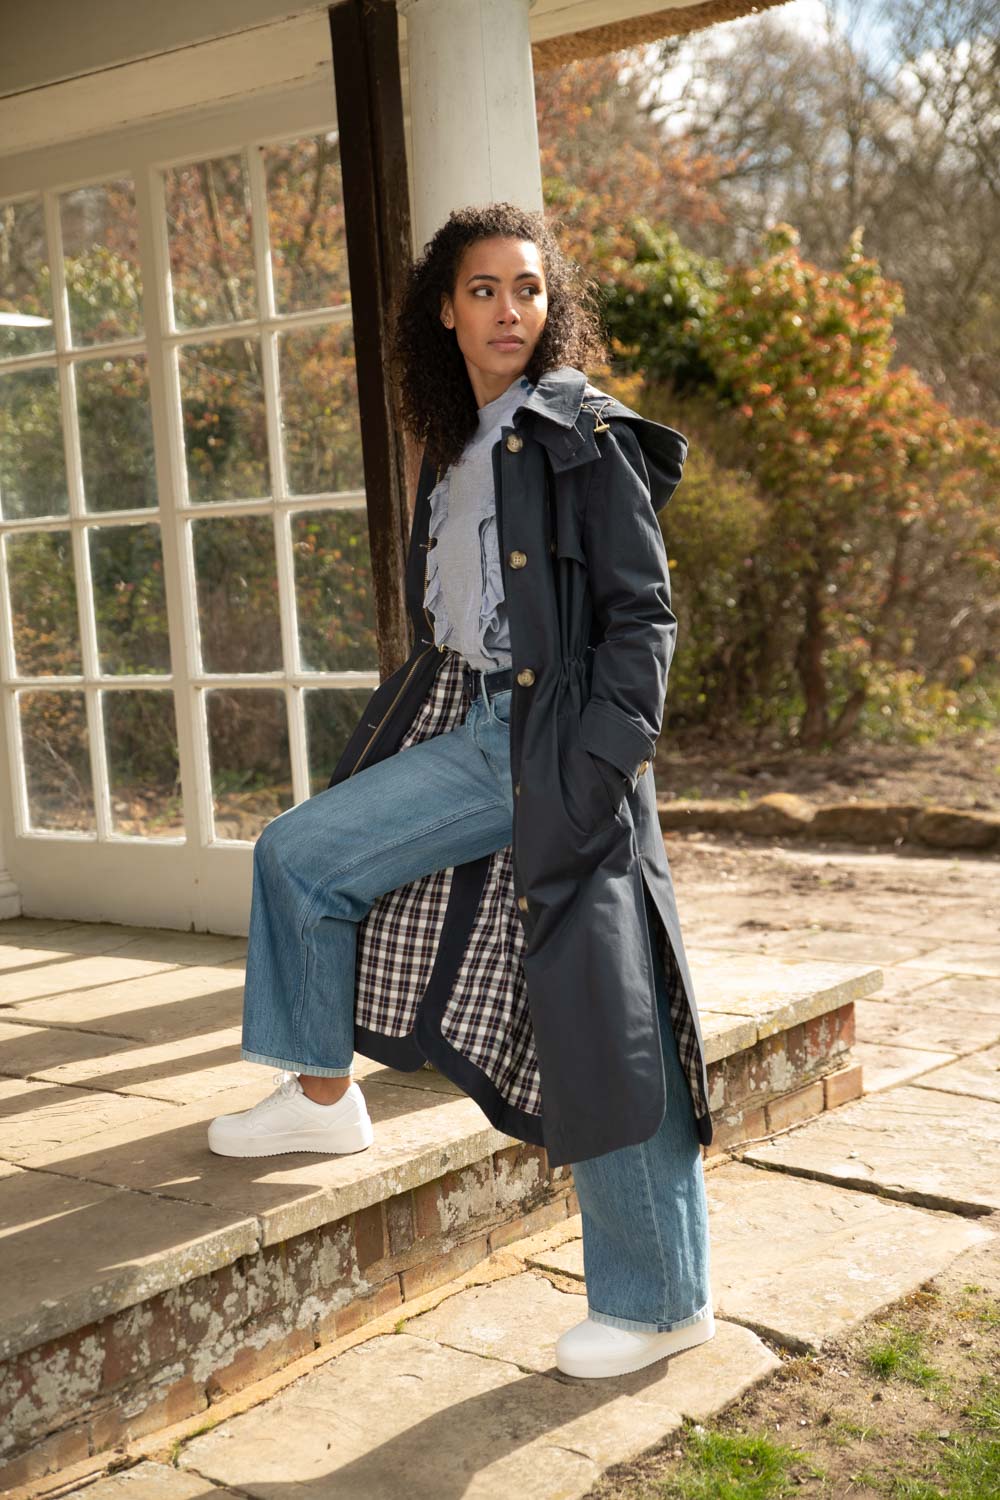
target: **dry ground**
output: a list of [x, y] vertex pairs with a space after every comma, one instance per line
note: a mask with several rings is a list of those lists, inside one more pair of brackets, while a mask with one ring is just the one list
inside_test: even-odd
[[[692, 1427], [639, 1460], [608, 1471], [586, 1500], [763, 1500], [788, 1495], [865, 1500], [930, 1500], [939, 1496], [963, 1500], [996, 1500], [1000, 1492], [1000, 1237], [957, 1258], [945, 1272], [859, 1326], [852, 1334], [814, 1356], [796, 1357], [774, 1344], [783, 1368], [700, 1430]], [[999, 1214], [988, 1223], [1000, 1231]]]
[[1000, 729], [943, 738], [929, 745], [867, 743], [823, 753], [744, 748], [724, 739], [687, 735], [673, 742], [668, 734], [659, 741], [654, 771], [659, 796], [673, 798], [756, 798], [778, 791], [794, 793], [814, 803], [872, 799], [986, 811], [1000, 808]]

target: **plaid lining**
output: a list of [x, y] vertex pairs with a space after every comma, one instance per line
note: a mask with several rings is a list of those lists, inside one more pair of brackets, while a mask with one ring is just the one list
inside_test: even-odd
[[[525, 939], [515, 903], [511, 844], [490, 855], [484, 887], [462, 961], [441, 1019], [441, 1034], [447, 1042], [485, 1074], [502, 1097], [514, 1108], [541, 1116], [541, 1088], [521, 956]], [[358, 927], [355, 1016], [357, 1025], [394, 1038], [411, 1033], [434, 964], [450, 892], [452, 868], [422, 877], [379, 897]], [[399, 750], [462, 724], [471, 702], [463, 687], [460, 655], [446, 653], [431, 687], [398, 746]], [[668, 987], [671, 1023], [698, 1117], [709, 1113], [701, 1077], [701, 1054], [682, 979], [665, 926], [657, 913], [655, 924]]]

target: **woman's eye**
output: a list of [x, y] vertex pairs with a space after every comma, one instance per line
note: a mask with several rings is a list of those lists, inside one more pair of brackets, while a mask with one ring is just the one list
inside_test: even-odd
[[[476, 296], [481, 292], [485, 292], [492, 295], [493, 288], [484, 285], [473, 289], [473, 295]], [[536, 296], [540, 294], [540, 288], [533, 285], [527, 285], [520, 290], [533, 292]]]

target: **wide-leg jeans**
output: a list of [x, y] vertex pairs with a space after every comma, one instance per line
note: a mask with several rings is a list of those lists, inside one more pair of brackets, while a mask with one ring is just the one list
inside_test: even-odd
[[[241, 1052], [244, 1059], [316, 1076], [348, 1076], [353, 1070], [355, 972], [358, 926], [379, 896], [419, 877], [497, 851], [512, 840], [513, 805], [509, 756], [510, 689], [489, 696], [479, 674], [478, 689], [462, 725], [408, 747], [276, 816], [255, 841]], [[684, 1326], [710, 1316], [708, 1224], [703, 1171], [690, 1094], [679, 1063], [661, 960], [656, 953], [657, 1001], [666, 1072], [667, 1110], [658, 1132], [646, 1142], [571, 1165], [581, 1213], [588, 1316], [614, 1326], [651, 1332]]]

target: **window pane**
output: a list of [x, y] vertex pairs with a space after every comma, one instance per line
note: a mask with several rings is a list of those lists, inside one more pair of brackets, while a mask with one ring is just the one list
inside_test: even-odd
[[53, 350], [54, 346], [54, 329], [52, 324], [51, 280], [48, 271], [48, 255], [41, 197], [34, 197], [23, 201], [3, 203], [0, 215], [0, 310], [26, 320], [26, 324], [0, 325], [0, 357], [10, 357]]
[[284, 335], [278, 341], [282, 433], [288, 493], [300, 495], [361, 489], [364, 485], [353, 332], [351, 325], [338, 324], [318, 330], [310, 329]]
[[194, 346], [182, 351], [180, 358], [183, 421], [189, 493], [192, 502], [264, 497], [271, 492], [259, 339], [238, 339], [223, 344]]
[[215, 832], [217, 837], [252, 841], [275, 816], [293, 805], [289, 746], [284, 693], [269, 689], [235, 691], [215, 689], [206, 694]]
[[159, 525], [88, 527], [100, 671], [105, 674], [170, 672], [171, 663]]
[[61, 196], [59, 202], [72, 343], [78, 346], [137, 336], [142, 332], [142, 288], [139, 264], [137, 219], [133, 183], [126, 178], [107, 183], [84, 186]]
[[228, 673], [281, 670], [282, 660], [272, 519], [268, 516], [245, 516], [193, 522], [193, 538], [203, 671]]
[[291, 143], [260, 148], [266, 179], [275, 307], [282, 314], [350, 302], [338, 131], [332, 131], [322, 136], [310, 137]]
[[316, 671], [379, 670], [374, 600], [366, 510], [352, 509], [296, 514], [291, 517], [302, 668]]
[[170, 691], [143, 691], [104, 691], [100, 695], [107, 753], [113, 829], [120, 834], [149, 837], [184, 836], [174, 697]]
[[54, 369], [33, 369], [0, 376], [0, 501], [3, 516], [8, 519], [30, 519], [68, 514], [68, 498], [57, 373]]
[[326, 789], [332, 772], [374, 691], [372, 687], [354, 689], [305, 689], [304, 694], [310, 796]]
[[249, 186], [242, 153], [221, 159], [194, 163], [165, 171], [164, 180], [175, 327], [182, 330], [256, 317], [257, 301], [254, 277]]
[[5, 551], [10, 591], [16, 671], [22, 676], [75, 675], [83, 672], [79, 637], [76, 590], [70, 532], [61, 530], [7, 536]]
[[151, 508], [157, 505], [152, 427], [145, 356], [132, 356], [118, 360], [107, 359], [81, 362], [75, 368], [84, 487], [86, 508], [92, 512], [137, 508]]
[[56, 692], [27, 691], [16, 694], [26, 776], [30, 826], [37, 829], [91, 831], [95, 821], [84, 694], [76, 691]]

